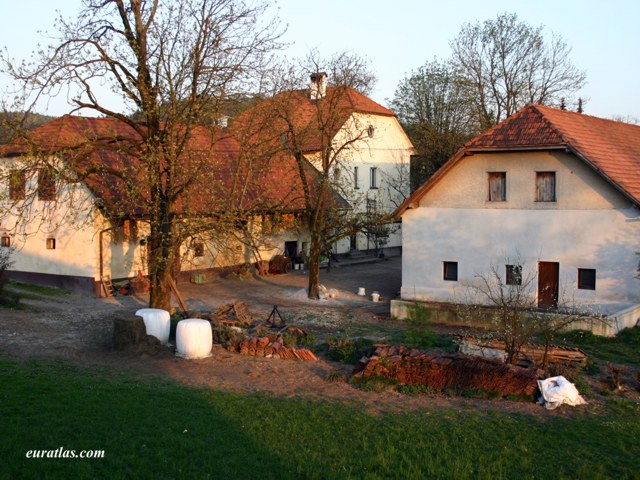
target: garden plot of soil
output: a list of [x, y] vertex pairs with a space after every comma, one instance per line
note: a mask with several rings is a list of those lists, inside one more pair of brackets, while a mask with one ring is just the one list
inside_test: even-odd
[[[137, 309], [147, 306], [147, 298], [128, 296], [100, 299], [74, 293], [24, 300], [25, 308], [21, 310], [0, 309], [0, 355], [17, 359], [42, 358], [60, 358], [86, 366], [99, 365], [148, 377], [158, 377], [193, 385], [249, 392], [261, 392], [286, 396], [305, 396], [358, 402], [373, 410], [408, 410], [431, 406], [445, 406], [470, 408], [471, 404], [481, 410], [488, 408], [522, 412], [541, 412], [542, 408], [532, 403], [455, 398], [440, 395], [408, 396], [392, 391], [366, 392], [346, 383], [327, 381], [327, 375], [338, 370], [348, 374], [353, 367], [321, 358], [315, 362], [249, 357], [229, 352], [215, 344], [210, 358], [199, 360], [185, 360], [174, 356], [169, 351], [155, 356], [122, 354], [111, 349], [114, 315], [133, 315]], [[373, 340], [384, 340], [384, 330], [395, 323], [389, 317], [389, 301], [400, 288], [400, 258], [374, 264], [333, 269], [331, 273], [322, 272], [321, 283], [338, 291], [337, 299], [310, 301], [304, 293], [307, 280], [306, 273], [296, 271], [286, 275], [241, 280], [212, 278], [203, 284], [179, 283], [179, 289], [191, 311], [210, 312], [222, 305], [237, 301], [243, 301], [256, 319], [266, 319], [275, 304], [288, 324], [296, 325], [315, 335], [371, 331]], [[370, 296], [363, 297], [356, 294], [360, 287], [365, 287], [367, 292], [378, 291], [383, 299], [378, 303], [372, 302]], [[566, 410], [560, 409], [552, 415], [563, 415]]]

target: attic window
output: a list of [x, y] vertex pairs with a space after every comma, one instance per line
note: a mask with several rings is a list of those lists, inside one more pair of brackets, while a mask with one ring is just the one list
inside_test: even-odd
[[11, 245], [11, 238], [8, 236], [2, 236], [0, 240], [0, 246], [3, 247], [10, 247]]
[[502, 202], [506, 201], [506, 172], [488, 172], [488, 184], [489, 188], [488, 195], [488, 200], [491, 202]]
[[374, 127], [371, 125], [370, 125], [367, 130], [368, 137], [373, 138], [375, 131], [375, 127]]
[[51, 250], [56, 249], [56, 239], [54, 238], [47, 238], [46, 241], [46, 249], [50, 249]]
[[556, 202], [556, 172], [536, 172], [536, 202]]
[[202, 242], [194, 242], [193, 247], [194, 253], [194, 257], [203, 257], [204, 255], [204, 243]]

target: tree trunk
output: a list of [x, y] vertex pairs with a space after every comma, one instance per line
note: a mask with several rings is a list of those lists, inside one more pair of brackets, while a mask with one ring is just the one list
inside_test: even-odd
[[166, 259], [162, 259], [160, 255], [155, 255], [156, 258], [153, 259], [153, 265], [150, 261], [150, 291], [149, 306], [152, 308], [159, 308], [171, 312], [171, 293], [170, 280], [172, 273], [171, 263]]
[[171, 311], [171, 292], [170, 280], [174, 275], [175, 265], [174, 261], [179, 250], [179, 245], [174, 245], [173, 226], [170, 220], [167, 219], [159, 225], [152, 223], [149, 247], [149, 264], [150, 292], [149, 307]]
[[321, 242], [319, 236], [312, 234], [311, 241], [309, 259], [309, 273], [308, 294], [308, 298], [313, 299], [319, 299], [320, 255], [321, 257]]

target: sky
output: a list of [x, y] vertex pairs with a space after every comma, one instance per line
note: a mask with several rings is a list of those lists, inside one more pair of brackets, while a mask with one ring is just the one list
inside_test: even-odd
[[[572, 50], [571, 61], [586, 73], [587, 85], [577, 94], [586, 100], [585, 113], [602, 117], [640, 119], [640, 0], [486, 0], [481, 2], [476, 0], [277, 0], [271, 10], [288, 27], [283, 39], [289, 45], [284, 53], [291, 59], [303, 57], [313, 49], [317, 49], [321, 56], [328, 57], [335, 53], [348, 51], [367, 59], [378, 82], [370, 96], [382, 105], [388, 105], [400, 81], [426, 62], [435, 59], [443, 60], [451, 57], [449, 42], [455, 38], [464, 24], [493, 19], [500, 13], [517, 13], [518, 19], [534, 27], [544, 27], [544, 35], [560, 34]], [[0, 0], [0, 7], [6, 19], [0, 32], [0, 47], [6, 48], [12, 58], [27, 59], [38, 44], [48, 44], [41, 31], [54, 32], [53, 23], [58, 9], [65, 17], [73, 17], [79, 9], [81, 0], [22, 0]], [[42, 114], [61, 115], [71, 110], [62, 96], [39, 106]], [[6, 78], [0, 77], [0, 87], [4, 93], [7, 84]]]

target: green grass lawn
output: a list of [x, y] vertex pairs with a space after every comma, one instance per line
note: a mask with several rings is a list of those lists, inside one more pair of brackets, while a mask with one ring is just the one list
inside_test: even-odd
[[[637, 478], [640, 474], [640, 408], [635, 404], [613, 399], [599, 416], [577, 410], [567, 419], [542, 410], [535, 416], [468, 410], [434, 409], [404, 414], [369, 414], [355, 404], [279, 398], [263, 395], [244, 395], [189, 387], [161, 381], [142, 381], [126, 374], [117, 375], [105, 370], [84, 369], [65, 363], [39, 361], [24, 363], [0, 361], [0, 416], [2, 420], [0, 478], [107, 478], [114, 479], [147, 478], [156, 479], [195, 478], [235, 479], [240, 478], [402, 479], [445, 478], [459, 479], [598, 478]], [[73, 450], [106, 450], [104, 459], [27, 459], [26, 451], [61, 448]]]

